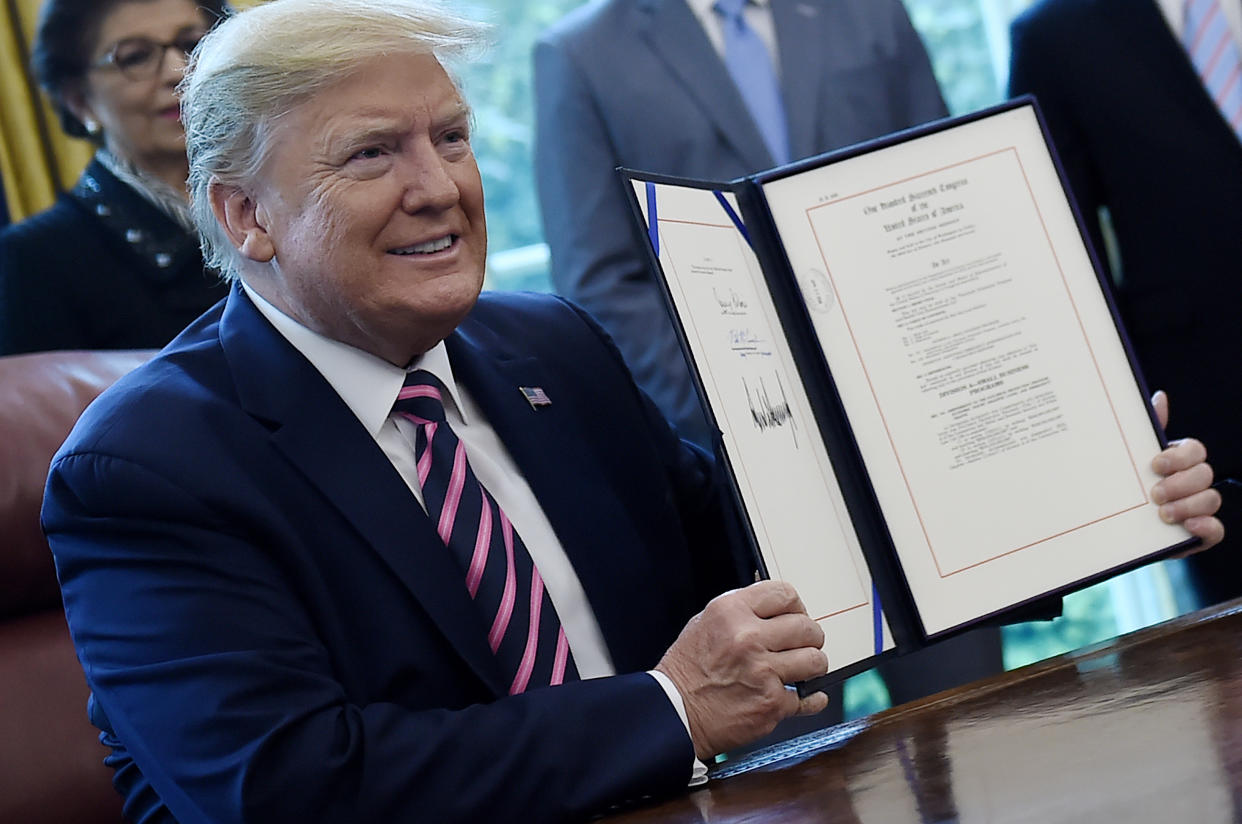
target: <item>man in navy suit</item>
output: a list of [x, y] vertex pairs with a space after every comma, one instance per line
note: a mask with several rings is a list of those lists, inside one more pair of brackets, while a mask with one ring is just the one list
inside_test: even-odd
[[[1097, 250], [1105, 250], [1100, 211], [1107, 210], [1116, 242], [1113, 273], [1121, 315], [1149, 384], [1167, 389], [1177, 404], [1171, 436], [1193, 433], [1212, 446], [1211, 462], [1219, 478], [1242, 478], [1242, 443], [1237, 426], [1242, 417], [1242, 337], [1238, 332], [1242, 286], [1242, 141], [1204, 86], [1181, 41], [1185, 0], [1042, 0], [1013, 22], [1010, 94], [1034, 93], [1045, 116], [1072, 190]], [[1189, 569], [1202, 601], [1209, 603], [1242, 594], [1242, 563], [1226, 547], [1192, 558]], [[1222, 0], [1216, 30], [1242, 48], [1242, 3]], [[1231, 525], [1242, 505], [1230, 483], [1221, 515]]]
[[[823, 694], [801, 699], [784, 685], [824, 673], [823, 636], [789, 585], [768, 581], [707, 600], [742, 582], [708, 456], [680, 440], [636, 386], [604, 332], [566, 301], [545, 296], [479, 296], [487, 247], [482, 187], [470, 145], [470, 111], [439, 61], [471, 39], [468, 23], [417, 0], [275, 0], [225, 21], [197, 52], [184, 97], [194, 208], [212, 260], [235, 281], [228, 299], [93, 406], [54, 463], [44, 516], [73, 633], [131, 819], [215, 822], [579, 820], [622, 800], [685, 788], [696, 761], [759, 736], [791, 713], [823, 709]], [[394, 409], [408, 375], [439, 388], [443, 430]], [[454, 463], [448, 494], [434, 499], [431, 444], [455, 436], [469, 461]], [[456, 553], [464, 530], [482, 559], [482, 590], [498, 568], [501, 597], [492, 612]], [[481, 496], [484, 506], [469, 524], [462, 513]]]
[[[200, 822], [576, 821], [626, 799], [675, 791], [691, 780], [695, 761], [748, 741], [794, 713], [820, 711], [824, 696], [799, 697], [784, 685], [824, 672], [823, 636], [789, 585], [767, 580], [706, 599], [743, 578], [727, 551], [728, 523], [706, 454], [679, 439], [633, 382], [614, 346], [587, 315], [557, 297], [480, 295], [486, 242], [482, 190], [470, 143], [470, 111], [440, 63], [472, 39], [467, 23], [419, 0], [272, 0], [223, 23], [196, 50], [183, 95], [193, 210], [212, 261], [235, 280], [229, 298], [93, 404], [53, 462], [44, 512], [72, 632], [130, 820]], [[1213, 541], [1219, 529], [1197, 442], [1168, 451], [1173, 472], [1162, 484], [1178, 517]]]

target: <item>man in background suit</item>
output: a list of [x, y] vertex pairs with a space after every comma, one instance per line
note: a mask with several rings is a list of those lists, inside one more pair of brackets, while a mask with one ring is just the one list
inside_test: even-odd
[[[613, 337], [640, 384], [685, 436], [707, 445], [716, 439], [709, 433], [662, 295], [631, 232], [630, 206], [614, 167], [624, 166], [650, 172], [723, 181], [896, 131], [948, 115], [925, 50], [899, 0], [772, 0], [749, 4], [743, 14], [775, 54], [787, 123], [788, 157], [775, 158], [723, 60], [724, 34], [712, 0], [606, 0], [575, 9], [540, 38], [534, 53], [537, 118], [536, 175], [555, 288], [590, 311]], [[930, 650], [885, 663], [882, 670], [893, 703], [903, 703], [1003, 669], [999, 628], [983, 628]], [[842, 702], [834, 700], [820, 725], [841, 719]], [[815, 722], [790, 724], [792, 733]]]
[[[1097, 251], [1105, 249], [1100, 210], [1107, 209], [1116, 243], [1114, 278], [1120, 311], [1149, 385], [1167, 388], [1177, 405], [1170, 437], [1192, 432], [1212, 445], [1211, 461], [1219, 479], [1242, 474], [1242, 337], [1238, 333], [1242, 296], [1242, 140], [1205, 87], [1182, 41], [1187, 0], [1042, 0], [1013, 22], [1010, 94], [1034, 93], [1045, 115], [1060, 158]], [[1188, 569], [1203, 604], [1242, 595], [1242, 564], [1225, 547], [1190, 558]], [[1227, 43], [1242, 49], [1242, 2], [1221, 0], [1215, 19], [1191, 33], [1192, 38], [1210, 36], [1213, 55]], [[1229, 484], [1221, 517], [1228, 525], [1237, 519], [1238, 502]]]
[[[574, 10], [541, 37], [534, 50], [536, 118], [535, 168], [553, 281], [559, 293], [586, 307], [615, 339], [639, 383], [684, 435], [706, 445], [712, 442], [660, 292], [631, 233], [629, 206], [614, 167], [624, 166], [650, 172], [723, 181], [778, 165], [722, 59], [723, 33], [711, 0], [604, 0]], [[787, 123], [788, 158], [803, 158], [942, 117], [947, 113], [924, 49], [899, 0], [769, 0], [745, 9], [746, 16], [774, 54]]]

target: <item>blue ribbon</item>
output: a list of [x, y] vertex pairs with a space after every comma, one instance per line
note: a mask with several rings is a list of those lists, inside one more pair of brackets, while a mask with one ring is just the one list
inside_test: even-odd
[[657, 259], [659, 258], [660, 251], [658, 226], [656, 190], [654, 182], [647, 181], [645, 185], [648, 210], [648, 233], [649, 239]]
[[876, 586], [873, 580], [873, 623], [874, 645], [874, 654], [879, 656], [883, 651], [883, 632], [882, 607]]
[[740, 218], [724, 196], [720, 191], [714, 191], [713, 194], [728, 216], [753, 251], [753, 246], [748, 231]]

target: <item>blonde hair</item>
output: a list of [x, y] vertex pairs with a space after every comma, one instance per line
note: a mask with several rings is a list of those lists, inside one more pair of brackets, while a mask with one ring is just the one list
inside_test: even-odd
[[272, 0], [229, 17], [205, 37], [193, 54], [179, 89], [190, 171], [188, 182], [192, 215], [201, 238], [205, 262], [232, 280], [242, 258], [214, 217], [207, 190], [214, 181], [243, 188], [255, 179], [264, 163], [273, 126], [285, 114], [365, 61], [391, 54], [432, 54], [443, 63], [473, 55], [483, 44], [484, 26], [450, 12], [434, 0]]

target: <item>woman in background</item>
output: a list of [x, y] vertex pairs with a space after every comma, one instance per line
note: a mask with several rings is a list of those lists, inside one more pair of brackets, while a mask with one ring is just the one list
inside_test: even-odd
[[181, 78], [187, 55], [227, 9], [225, 0], [47, 0], [41, 11], [32, 60], [35, 76], [52, 99], [67, 134], [92, 140], [99, 148], [78, 182], [49, 209], [0, 232], [0, 354], [60, 349], [111, 349], [160, 347], [228, 291], [213, 272], [205, 271], [197, 239], [188, 217], [185, 184], [188, 169], [175, 87]]

